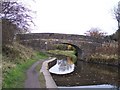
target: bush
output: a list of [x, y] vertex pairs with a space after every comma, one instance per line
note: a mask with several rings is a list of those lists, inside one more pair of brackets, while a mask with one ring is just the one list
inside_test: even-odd
[[61, 44], [57, 44], [53, 46], [55, 49], [62, 50], [67, 50], [67, 45]]

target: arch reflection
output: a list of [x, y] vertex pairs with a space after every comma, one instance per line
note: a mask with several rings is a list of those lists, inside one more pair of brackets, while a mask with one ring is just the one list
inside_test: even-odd
[[71, 57], [67, 57], [66, 59], [61, 60], [57, 60], [57, 62], [54, 66], [49, 69], [49, 72], [56, 74], [66, 74], [70, 73], [74, 71], [75, 66]]

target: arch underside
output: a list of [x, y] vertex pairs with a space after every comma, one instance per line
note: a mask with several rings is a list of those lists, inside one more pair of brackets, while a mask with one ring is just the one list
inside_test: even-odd
[[76, 51], [76, 54], [75, 54], [80, 60], [82, 56], [81, 57], [82, 53], [82, 50], [77, 46], [73, 44], [69, 43], [61, 43], [64, 44], [70, 45], [74, 47]]

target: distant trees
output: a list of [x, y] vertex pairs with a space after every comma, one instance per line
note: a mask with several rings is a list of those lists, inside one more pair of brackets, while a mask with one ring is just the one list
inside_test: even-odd
[[120, 0], [118, 3], [118, 7], [114, 8], [114, 13], [115, 17], [118, 22], [118, 27], [120, 30]]
[[114, 14], [116, 21], [117, 19], [118, 25], [118, 30], [113, 34], [109, 36], [112, 38], [112, 39], [117, 41], [120, 42], [120, 0], [118, 3], [118, 6], [114, 8]]
[[105, 36], [107, 34], [105, 32], [101, 32], [101, 29], [97, 28], [91, 28], [90, 30], [83, 34], [86, 34], [86, 36], [89, 36], [97, 38], [101, 38]]
[[[114, 12], [117, 22], [118, 20], [118, 29], [115, 34], [116, 37], [117, 35], [118, 47], [118, 52], [119, 64], [120, 66], [120, 0], [118, 3], [118, 7], [114, 9], [115, 14]], [[113, 36], [114, 36], [114, 35], [113, 34]]]
[[8, 41], [12, 41], [13, 40], [13, 36], [14, 36], [18, 33], [23, 33], [30, 32], [30, 25], [33, 24], [34, 24], [32, 20], [33, 17], [31, 16], [33, 12], [29, 9], [25, 7], [22, 3], [15, 1], [13, 2], [9, 0], [5, 1], [3, 1], [1, 5], [2, 5], [2, 12], [0, 12], [0, 17], [2, 20], [2, 31], [3, 35], [2, 35], [4, 39], [6, 36], [6, 40], [5, 38], [4, 41], [7, 40], [8, 37]]
[[118, 32], [120, 31], [117, 30], [116, 32], [111, 35], [107, 36], [106, 38], [110, 39], [111, 40], [118, 41], [119, 37], [118, 38], [119, 33]]

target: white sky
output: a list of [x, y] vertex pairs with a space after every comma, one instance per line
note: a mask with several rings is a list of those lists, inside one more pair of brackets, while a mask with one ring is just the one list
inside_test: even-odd
[[117, 29], [117, 21], [114, 19], [112, 10], [117, 4], [119, 0], [34, 0], [37, 2], [33, 4], [33, 2], [31, 3], [31, 7], [35, 10], [37, 11], [37, 15], [35, 20], [36, 28], [31, 32], [36, 33], [58, 33], [75, 34], [83, 34], [91, 28], [93, 27], [97, 27], [101, 29], [102, 29], [102, 31], [106, 32], [109, 34], [110, 34], [114, 33]]

